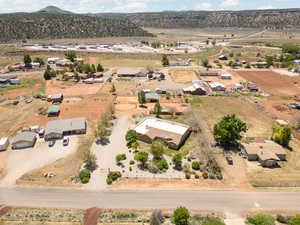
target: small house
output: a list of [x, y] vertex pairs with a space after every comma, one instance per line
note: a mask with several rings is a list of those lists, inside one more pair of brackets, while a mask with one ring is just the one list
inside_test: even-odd
[[50, 98], [53, 103], [61, 103], [63, 100], [63, 95], [64, 94], [59, 93], [51, 95], [51, 98]]
[[166, 94], [167, 92], [168, 91], [164, 88], [156, 88], [155, 91], [157, 94]]
[[230, 74], [221, 74], [220, 77], [220, 79], [225, 80], [231, 80], [232, 79], [232, 75]]
[[198, 95], [206, 95], [207, 93], [204, 87], [204, 82], [202, 81], [193, 81], [193, 85], [189, 87], [185, 88], [183, 88], [183, 92], [187, 94]]
[[51, 105], [53, 106], [49, 106], [47, 111], [48, 117], [55, 117], [59, 115], [60, 111], [60, 107], [55, 105]]
[[200, 76], [219, 76], [219, 72], [215, 70], [201, 70], [203, 71], [199, 71]]
[[8, 147], [9, 143], [9, 139], [6, 137], [2, 138], [0, 140], [0, 151], [5, 151]]
[[26, 132], [21, 132], [16, 135], [13, 140], [12, 145], [12, 149], [20, 149], [33, 147], [35, 144], [37, 139], [36, 137], [36, 133], [28, 131], [24, 131]]
[[159, 95], [156, 93], [151, 92], [149, 93], [145, 93], [145, 96], [146, 102], [157, 102], [159, 99]]
[[9, 83], [13, 85], [16, 85], [21, 83], [20, 79], [9, 79]]
[[47, 60], [48, 64], [56, 64], [60, 59], [61, 58], [54, 57], [52, 58], [48, 58]]
[[226, 89], [224, 84], [217, 82], [210, 82], [209, 84], [210, 88], [214, 91], [225, 91]]
[[286, 152], [284, 148], [278, 144], [272, 141], [267, 140], [261, 143], [253, 142], [254, 143], [245, 144], [244, 147], [247, 154], [248, 161], [259, 161], [260, 164], [264, 167], [275, 167], [277, 166], [279, 161], [285, 161], [286, 159]]

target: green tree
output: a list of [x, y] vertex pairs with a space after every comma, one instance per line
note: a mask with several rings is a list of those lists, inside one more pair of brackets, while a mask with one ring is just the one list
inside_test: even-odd
[[216, 141], [222, 145], [226, 145], [225, 146], [234, 144], [239, 140], [242, 138], [241, 133], [247, 131], [247, 127], [246, 123], [242, 121], [233, 114], [232, 115], [228, 115], [222, 118], [222, 120], [216, 124], [215, 123], [214, 130], [214, 137]]
[[212, 42], [212, 45], [215, 46], [217, 42], [215, 38]]
[[152, 154], [155, 160], [157, 160], [161, 159], [164, 152], [165, 147], [166, 148], [163, 142], [159, 141], [155, 141], [151, 144], [150, 151]]
[[145, 165], [148, 160], [148, 156], [149, 156], [147, 152], [141, 151], [143, 152], [139, 152], [135, 155], [134, 159], [137, 161], [141, 162], [142, 167], [145, 168]]
[[167, 55], [163, 55], [161, 60], [162, 64], [164, 67], [169, 66], [169, 60]]
[[144, 91], [140, 91], [138, 94], [138, 98], [139, 104], [143, 106], [146, 102], [145, 92]]
[[89, 74], [93, 73], [92, 72], [92, 68], [90, 64], [83, 64], [83, 67], [82, 68], [84, 73]]
[[192, 169], [197, 170], [201, 169], [200, 168], [200, 164], [201, 166], [200, 162], [196, 161], [193, 161], [192, 164]]
[[190, 216], [188, 209], [184, 207], [179, 207], [177, 208], [176, 208], [173, 214], [173, 221], [175, 225], [187, 225], [189, 224], [189, 220]]
[[84, 160], [83, 160], [85, 164], [85, 168], [91, 171], [94, 171], [96, 169], [97, 165], [96, 161], [96, 157], [92, 152], [88, 151], [87, 150], [84, 154]]
[[299, 52], [300, 48], [298, 46], [290, 44], [284, 44], [281, 46], [283, 53], [296, 54]]
[[97, 140], [98, 142], [98, 140], [102, 143], [107, 140], [108, 132], [106, 127], [101, 123], [99, 123], [96, 128], [94, 132], [94, 135]]
[[97, 72], [103, 72], [104, 70], [104, 69], [101, 64], [98, 64], [97, 67]]
[[268, 65], [268, 66], [272, 66], [273, 64], [274, 57], [272, 56], [266, 56], [265, 59]]
[[205, 221], [201, 224], [203, 225], [225, 225], [225, 224], [220, 218], [216, 217], [211, 217], [209, 218]]
[[125, 139], [127, 141], [127, 145], [130, 149], [132, 147], [133, 143], [137, 142], [138, 136], [137, 132], [134, 130], [128, 130], [126, 134]]
[[45, 80], [51, 80], [52, 76], [52, 74], [50, 70], [50, 69], [47, 68], [45, 71], [43, 76]]
[[122, 163], [120, 162], [126, 160], [127, 156], [126, 158], [126, 154], [118, 154], [115, 159], [116, 159], [117, 164], [118, 164]]
[[32, 62], [31, 56], [27, 54], [23, 56], [25, 57], [23, 58], [25, 66], [28, 67]]
[[45, 63], [43, 59], [44, 58], [39, 57], [35, 57], [33, 61], [33, 62], [38, 63], [42, 66], [46, 64]]
[[175, 154], [172, 158], [172, 161], [176, 169], [181, 169], [182, 167], [182, 155], [179, 153]]
[[234, 57], [234, 53], [232, 52], [230, 52], [229, 55], [230, 58], [233, 58]]
[[291, 139], [291, 128], [287, 126], [282, 127], [276, 126], [274, 126], [273, 129], [273, 135], [272, 139], [277, 143], [285, 147], [288, 147]]
[[155, 106], [154, 107], [154, 114], [155, 114], [157, 118], [159, 118], [161, 113], [162, 108], [159, 102], [160, 101], [156, 102]]
[[68, 50], [70, 51], [67, 51], [64, 53], [66, 58], [72, 62], [74, 62], [77, 57], [76, 54], [76, 52], [72, 50]]
[[167, 170], [169, 167], [168, 162], [166, 160], [162, 159], [158, 160], [155, 162], [155, 163], [158, 169], [161, 170]]
[[115, 93], [116, 91], [115, 85], [113, 84], [111, 88], [111, 93]]
[[206, 69], [207, 68], [209, 67], [209, 63], [208, 58], [204, 57], [206, 58], [202, 58], [201, 61], [202, 67], [203, 65]]
[[293, 225], [300, 225], [300, 214], [299, 214], [295, 216], [290, 219], [290, 223], [288, 224]]
[[256, 215], [248, 217], [247, 220], [248, 223], [252, 225], [275, 225], [275, 219], [271, 216], [263, 214], [256, 214]]
[[94, 64], [92, 64], [91, 67], [91, 73], [96, 73], [96, 68]]
[[81, 181], [81, 183], [85, 184], [89, 182], [91, 175], [91, 174], [90, 170], [86, 169], [84, 169], [80, 171], [79, 176], [79, 177]]

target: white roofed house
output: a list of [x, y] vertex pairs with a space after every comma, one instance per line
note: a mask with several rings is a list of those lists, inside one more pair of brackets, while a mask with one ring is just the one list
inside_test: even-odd
[[117, 76], [120, 77], [146, 77], [148, 73], [147, 69], [142, 67], [122, 67], [117, 70]]
[[191, 83], [194, 83], [190, 86], [186, 88], [183, 88], [183, 92], [187, 94], [198, 95], [206, 95], [207, 93], [204, 87], [204, 82], [200, 80], [196, 80]]
[[160, 140], [167, 144], [170, 148], [175, 149], [179, 149], [189, 135], [191, 131], [190, 127], [184, 124], [174, 122], [155, 118], [147, 118], [141, 122], [136, 126], [134, 130], [138, 133], [138, 139], [147, 143], [151, 143], [156, 140]]
[[210, 82], [209, 84], [210, 88], [214, 91], [225, 91], [226, 89], [224, 84], [217, 82]]

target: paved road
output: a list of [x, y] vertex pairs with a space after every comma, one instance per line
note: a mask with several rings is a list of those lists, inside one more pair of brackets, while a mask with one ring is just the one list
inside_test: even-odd
[[243, 210], [256, 208], [271, 209], [278, 209], [295, 210], [300, 209], [300, 196], [299, 192], [252, 192], [230, 191], [217, 190], [211, 191], [207, 190], [195, 191], [99, 191], [56, 189], [9, 187], [11, 188], [0, 188], [0, 204], [39, 207], [61, 207], [84, 208], [96, 206], [96, 207], [115, 208], [142, 209], [165, 208], [173, 208], [179, 205], [185, 206], [191, 209], [207, 209], [222, 210], [229, 212], [237, 213]]

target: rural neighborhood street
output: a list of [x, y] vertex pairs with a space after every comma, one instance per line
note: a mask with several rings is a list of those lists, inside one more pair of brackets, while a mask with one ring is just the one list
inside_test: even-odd
[[273, 209], [296, 210], [300, 210], [300, 197], [299, 192], [249, 192], [235, 191], [213, 190], [189, 191], [94, 191], [82, 190], [60, 189], [30, 188], [19, 187], [0, 187], [0, 204], [24, 206], [41, 207], [81, 208], [95, 207], [116, 208], [141, 209], [168, 208], [174, 208], [180, 205], [193, 209], [203, 210], [204, 209], [222, 210], [226, 212], [238, 213], [244, 210], [257, 209]]

